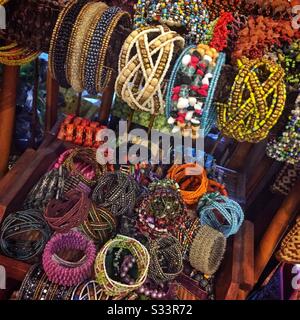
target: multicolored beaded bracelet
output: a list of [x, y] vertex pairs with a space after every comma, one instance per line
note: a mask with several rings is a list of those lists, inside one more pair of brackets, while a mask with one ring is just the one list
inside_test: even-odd
[[197, 211], [200, 219], [201, 225], [208, 225], [213, 228], [221, 232], [226, 238], [237, 233], [239, 230], [244, 220], [244, 213], [242, 209], [238, 203], [228, 198], [223, 196], [218, 192], [214, 193], [203, 195], [198, 204]]
[[[131, 292], [136, 290], [143, 285], [147, 277], [150, 260], [149, 254], [146, 248], [138, 241], [132, 238], [127, 237], [122, 235], [118, 235], [113, 240], [108, 241], [100, 251], [97, 256], [95, 264], [95, 269], [96, 279], [99, 284], [103, 286], [104, 290], [107, 295], [112, 296], [126, 295]], [[113, 280], [109, 275], [109, 270], [107, 270], [106, 261], [107, 256], [108, 252], [113, 250], [114, 248], [127, 249], [131, 254], [134, 258], [137, 266], [137, 277], [133, 284], [127, 284]]]
[[[50, 281], [57, 284], [69, 287], [72, 286], [77, 285], [91, 276], [93, 264], [96, 256], [96, 248], [92, 241], [89, 240], [79, 232], [71, 231], [64, 234], [56, 234], [46, 245], [43, 256], [43, 267]], [[84, 256], [80, 261], [74, 262], [69, 262], [59, 257], [58, 253], [63, 250], [78, 250], [84, 252]]]
[[199, 129], [203, 129], [206, 136], [208, 134], [216, 119], [216, 112], [213, 107], [213, 99], [218, 80], [225, 60], [225, 54], [217, 52], [214, 48], [201, 44], [196, 47], [192, 46], [186, 48], [179, 57], [174, 67], [168, 84], [166, 98], [166, 115], [168, 119], [168, 123], [173, 126], [172, 132], [175, 133], [182, 131], [183, 135], [192, 134], [193, 138], [199, 138]]
[[269, 157], [273, 158], [278, 161], [286, 162], [292, 164], [297, 164], [300, 160], [300, 94], [296, 101], [296, 106], [294, 110], [293, 109], [289, 118], [289, 121], [285, 128], [285, 131], [281, 135], [281, 136], [276, 139], [270, 141], [267, 146], [266, 152]]
[[[42, 253], [44, 248], [52, 233], [51, 230], [39, 211], [33, 210], [28, 210], [9, 214], [3, 222], [0, 231], [0, 247], [2, 252], [7, 256], [20, 260], [27, 261], [38, 256]], [[40, 236], [33, 239], [18, 238], [18, 236], [30, 233], [35, 232]]]
[[202, 2], [202, 0], [158, 0], [152, 1], [146, 0], [138, 0], [138, 1], [135, 7], [135, 14], [134, 23], [137, 28], [147, 25], [149, 23], [159, 22], [163, 24], [166, 24], [170, 27], [181, 27], [186, 29], [187, 33], [186, 38], [189, 43], [198, 43], [204, 39], [207, 32], [207, 26], [209, 22], [209, 17], [208, 12]]

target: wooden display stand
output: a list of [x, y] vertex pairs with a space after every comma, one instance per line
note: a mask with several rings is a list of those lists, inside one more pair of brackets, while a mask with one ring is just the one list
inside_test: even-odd
[[[56, 139], [53, 135], [48, 135], [45, 140], [43, 145], [39, 150], [35, 151], [30, 149], [26, 151], [13, 168], [0, 182], [0, 223], [10, 213], [20, 209], [25, 198], [28, 193], [55, 160], [66, 148], [65, 143]], [[229, 243], [225, 258], [216, 279], [216, 298], [221, 300], [224, 299], [243, 299], [244, 297], [241, 292], [249, 291], [253, 287], [254, 271], [254, 251], [253, 226], [251, 222], [245, 221], [244, 225], [236, 236], [233, 237]], [[0, 256], [0, 265], [3, 265], [7, 271], [7, 277], [14, 280], [22, 281], [31, 265], [2, 256]]]

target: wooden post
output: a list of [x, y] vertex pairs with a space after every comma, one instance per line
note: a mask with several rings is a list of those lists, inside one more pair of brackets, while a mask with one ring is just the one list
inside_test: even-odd
[[283, 202], [280, 208], [277, 212], [266, 231], [256, 251], [255, 264], [255, 282], [257, 282], [268, 263], [280, 241], [284, 235], [293, 219], [296, 212], [300, 207], [300, 178], [297, 183]]
[[116, 78], [113, 76], [109, 84], [104, 91], [102, 96], [100, 109], [99, 112], [99, 122], [104, 123], [106, 123], [109, 117], [112, 105], [114, 93], [114, 87]]
[[2, 88], [0, 97], [0, 163], [0, 178], [4, 176], [8, 169], [8, 164], [13, 134], [15, 120], [16, 102], [17, 86], [19, 71], [19, 67], [13, 66], [4, 66], [3, 79], [2, 84]]
[[53, 127], [57, 120], [58, 112], [58, 101], [59, 89], [59, 85], [55, 79], [54, 80], [49, 70], [48, 68], [47, 77], [47, 89], [46, 110], [46, 126], [45, 131], [50, 131], [52, 127]]

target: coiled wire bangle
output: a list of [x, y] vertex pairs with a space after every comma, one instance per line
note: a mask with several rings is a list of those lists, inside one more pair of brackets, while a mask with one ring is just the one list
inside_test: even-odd
[[[3, 221], [0, 232], [0, 246], [3, 253], [8, 256], [20, 260], [27, 261], [41, 254], [47, 242], [51, 236], [51, 230], [39, 211], [33, 210], [28, 210], [9, 214], [6, 219]], [[37, 240], [36, 235], [32, 240], [27, 237], [25, 241], [19, 236], [30, 233], [32, 234], [35, 232], [39, 233], [39, 237]]]

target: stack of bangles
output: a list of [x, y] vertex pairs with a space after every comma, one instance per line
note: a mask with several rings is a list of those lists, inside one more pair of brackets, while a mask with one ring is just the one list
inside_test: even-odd
[[186, 217], [186, 208], [183, 200], [179, 192], [171, 187], [158, 187], [153, 190], [143, 195], [140, 199], [136, 207], [136, 211], [138, 215], [136, 226], [139, 231], [143, 234], [145, 234], [149, 237], [155, 239], [170, 233], [174, 234], [179, 225], [181, 225]]
[[[114, 32], [121, 26], [123, 26], [122, 38], [126, 37], [128, 33], [126, 31], [131, 25], [131, 19], [129, 14], [117, 7], [108, 7], [104, 2], [92, 2], [77, 0], [72, 0], [64, 7], [59, 16], [51, 39], [49, 55], [49, 67], [53, 76], [59, 83], [63, 87], [67, 88], [71, 86], [77, 91], [81, 92], [85, 89], [91, 94], [96, 94], [103, 91], [110, 81], [112, 77], [113, 71], [117, 69], [117, 65], [113, 60], [117, 62], [117, 58], [119, 51], [117, 47], [111, 52], [113, 46]], [[107, 65], [111, 65], [108, 69]], [[115, 59], [112, 59], [112, 54]]]
[[152, 115], [157, 115], [163, 113], [165, 104], [164, 99], [164, 95], [162, 86], [171, 64], [171, 62], [177, 51], [183, 48], [185, 41], [180, 35], [170, 29], [166, 26], [157, 25], [157, 26], [146, 27], [140, 28], [132, 32], [126, 40], [122, 48], [119, 60], [119, 74], [117, 78], [115, 88], [116, 94], [134, 110], [144, 111], [148, 112]]
[[0, 63], [5, 65], [14, 66], [20, 66], [29, 63], [34, 60], [39, 56], [40, 52], [18, 46], [18, 44], [17, 43], [13, 43], [6, 46], [4, 46], [0, 47]]
[[172, 133], [180, 132], [185, 136], [191, 136], [195, 139], [199, 138], [199, 129], [204, 130], [204, 135], [207, 135], [217, 119], [216, 111], [213, 104], [214, 95], [219, 78], [221, 73], [222, 67], [225, 62], [225, 53], [218, 53], [216, 49], [200, 43], [198, 46], [192, 46], [185, 48], [175, 64], [168, 84], [166, 96], [166, 115], [168, 119], [168, 123], [173, 126]]
[[79, 117], [74, 116], [76, 115], [68, 115], [61, 124], [59, 132], [57, 136], [58, 139], [70, 142], [80, 146], [96, 148], [96, 149], [101, 145], [101, 141], [97, 141], [97, 134], [102, 130], [107, 128], [106, 126], [102, 126], [99, 122], [92, 121]]
[[[74, 286], [89, 278], [92, 274], [92, 269], [96, 254], [96, 248], [92, 241], [87, 239], [86, 237], [79, 232], [75, 231], [70, 231], [69, 233], [61, 234], [56, 234], [46, 245], [43, 255], [43, 267], [50, 281], [56, 284], [69, 287]], [[80, 251], [84, 253], [82, 257], [79, 261], [74, 262], [65, 260], [58, 255], [62, 250], [68, 250], [72, 252]]]
[[[100, 251], [96, 258], [95, 267], [95, 273], [97, 282], [103, 287], [106, 294], [110, 296], [115, 296], [126, 295], [131, 292], [136, 290], [141, 287], [146, 280], [150, 261], [150, 257], [148, 252], [146, 248], [138, 241], [132, 238], [127, 237], [122, 235], [118, 235], [117, 237], [107, 242], [104, 246]], [[107, 255], [114, 249], [119, 249], [128, 250], [132, 256], [133, 260], [137, 267], [137, 275], [135, 280], [129, 284], [120, 282], [112, 279], [107, 268]]]

